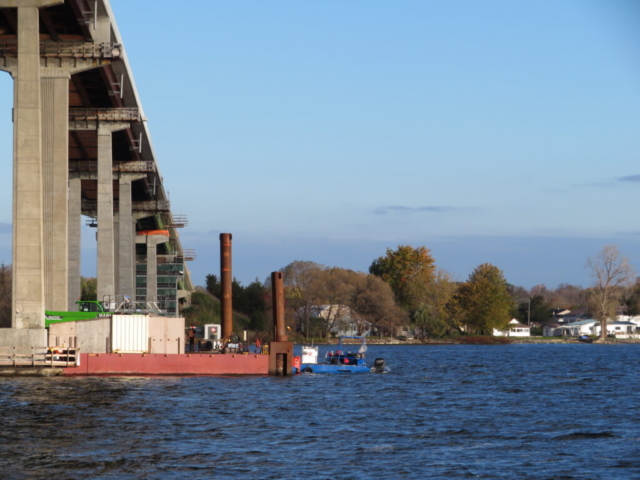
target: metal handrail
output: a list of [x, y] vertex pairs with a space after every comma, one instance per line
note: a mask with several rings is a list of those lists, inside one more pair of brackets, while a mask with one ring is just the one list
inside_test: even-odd
[[[136, 201], [132, 202], [132, 211], [170, 211], [170, 202], [166, 200], [153, 200], [151, 201]], [[97, 211], [97, 201], [82, 199], [81, 208], [85, 211]], [[119, 209], [119, 199], [113, 199], [112, 204], [115, 209]]]
[[[112, 172], [133, 173], [141, 173], [156, 172], [156, 167], [155, 162], [151, 161], [114, 161], [112, 167]], [[69, 163], [69, 172], [78, 172], [97, 173], [98, 169], [98, 163], [94, 160], [71, 160]]]
[[[103, 42], [61, 41], [44, 40], [40, 42], [40, 56], [44, 57], [61, 58], [107, 58], [111, 59], [120, 57], [122, 53], [122, 44]], [[18, 53], [18, 42], [14, 39], [0, 40], [0, 56], [9, 57], [16, 57]]]
[[141, 122], [141, 117], [139, 109], [135, 107], [129, 107], [127, 108], [69, 108], [69, 121], [94, 121], [117, 122]]

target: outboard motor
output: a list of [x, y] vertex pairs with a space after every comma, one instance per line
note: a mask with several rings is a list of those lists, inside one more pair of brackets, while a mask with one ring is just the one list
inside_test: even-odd
[[376, 359], [375, 359], [373, 367], [372, 366], [371, 371], [374, 373], [384, 373], [386, 372], [385, 361], [383, 358], [378, 358]]

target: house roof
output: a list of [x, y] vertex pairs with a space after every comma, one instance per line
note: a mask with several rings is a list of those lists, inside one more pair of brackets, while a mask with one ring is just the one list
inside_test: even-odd
[[586, 320], [574, 321], [576, 322], [571, 322], [563, 326], [569, 327], [574, 326], [579, 326], [591, 324], [596, 323], [596, 320], [592, 319], [584, 319]]
[[[607, 325], [613, 325], [632, 326], [638, 326], [637, 324], [629, 321], [609, 321], [608, 320]], [[598, 322], [594, 323], [599, 326], [600, 324], [600, 322]]]
[[510, 330], [512, 328], [521, 328], [530, 329], [530, 327], [521, 323], [517, 322], [516, 323], [510, 322], [509, 326]]
[[588, 311], [587, 307], [582, 307], [577, 309], [569, 311], [570, 312], [560, 315], [563, 316], [580, 316], [587, 315]]

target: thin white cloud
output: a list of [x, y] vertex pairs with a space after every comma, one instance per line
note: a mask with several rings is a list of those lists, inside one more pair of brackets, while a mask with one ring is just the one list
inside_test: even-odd
[[422, 213], [426, 212], [431, 213], [442, 213], [458, 211], [463, 210], [462, 208], [449, 206], [426, 206], [420, 207], [398, 206], [382, 206], [375, 209], [374, 212], [377, 215], [386, 215], [390, 213], [398, 212], [403, 213]]

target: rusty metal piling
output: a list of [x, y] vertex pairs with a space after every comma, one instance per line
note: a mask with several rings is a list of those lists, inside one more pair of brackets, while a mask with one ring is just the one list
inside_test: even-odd
[[271, 276], [272, 284], [272, 296], [274, 327], [274, 340], [278, 342], [286, 342], [288, 338], [286, 331], [284, 311], [284, 303], [283, 280], [282, 272], [272, 272]]
[[222, 338], [229, 338], [233, 329], [232, 304], [232, 234], [223, 232], [220, 236], [220, 254], [221, 282], [221, 317], [222, 321], [221, 330]]
[[293, 345], [288, 339], [285, 322], [284, 307], [283, 277], [282, 272], [272, 272], [271, 280], [272, 282], [272, 295], [274, 330], [274, 341], [270, 343], [269, 373], [272, 375], [288, 375], [292, 374]]

